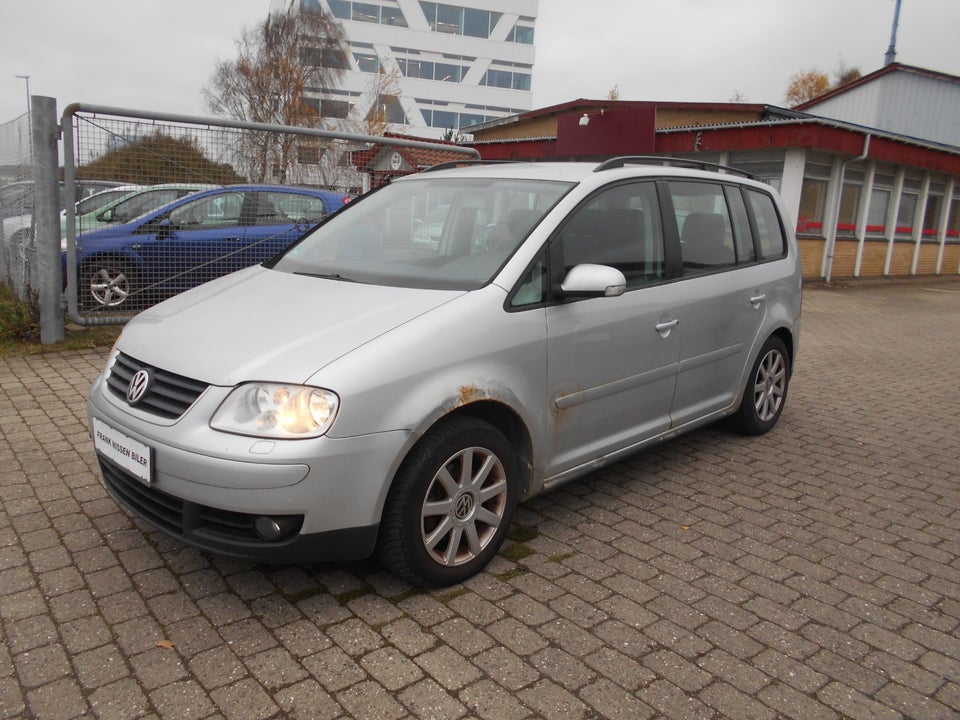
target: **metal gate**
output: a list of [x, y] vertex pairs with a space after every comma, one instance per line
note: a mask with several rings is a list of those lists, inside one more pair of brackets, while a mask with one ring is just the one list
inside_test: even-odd
[[[454, 145], [309, 128], [280, 126], [77, 104], [67, 107], [61, 120], [64, 160], [63, 196], [80, 198], [80, 190], [95, 187], [99, 190], [65, 206], [60, 219], [62, 273], [69, 318], [80, 325], [119, 324], [153, 303], [213, 278], [268, 259], [349, 200], [368, 189], [368, 180], [358, 170], [352, 158], [377, 146], [402, 147], [448, 152], [453, 157], [480, 157], [475, 149]], [[396, 174], [415, 172], [421, 168], [406, 163]]]

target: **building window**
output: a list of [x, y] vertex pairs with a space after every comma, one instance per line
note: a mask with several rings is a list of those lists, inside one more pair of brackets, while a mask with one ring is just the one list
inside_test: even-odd
[[328, 0], [332, 15], [339, 19], [401, 27], [407, 27], [406, 21], [399, 7], [387, 5], [378, 5], [367, 2], [350, 2], [350, 0]]
[[369, 121], [381, 121], [393, 124], [407, 124], [407, 119], [402, 107], [397, 97], [393, 95], [379, 95], [376, 104], [370, 110], [366, 119]]
[[926, 207], [925, 206], [922, 230], [922, 234], [924, 238], [936, 239], [938, 233], [941, 210], [943, 206], [945, 187], [944, 183], [940, 182], [933, 182], [930, 186]]
[[377, 54], [359, 53], [354, 53], [354, 58], [360, 71], [370, 73], [380, 73], [381, 67]]
[[896, 235], [912, 236], [914, 219], [918, 202], [918, 193], [906, 192], [902, 193], [898, 210], [896, 224]]
[[483, 38], [489, 38], [491, 32], [501, 18], [501, 13], [431, 2], [421, 2], [420, 6], [432, 31], [437, 32]]
[[367, 3], [354, 2], [352, 5], [352, 12], [351, 19], [354, 21], [379, 24], [379, 6]]
[[407, 23], [400, 9], [399, 8], [387, 7], [381, 7], [381, 16], [380, 20], [381, 24], [398, 27], [407, 27]]
[[960, 238], [960, 194], [955, 194], [950, 205], [948, 212], [946, 237], [949, 239], [955, 239]]
[[871, 194], [866, 226], [866, 234], [883, 236], [886, 232], [886, 222], [889, 209], [891, 194], [891, 190], [883, 188], [874, 187]]
[[307, 144], [301, 141], [298, 145], [297, 150], [297, 160], [300, 165], [318, 165], [325, 150], [315, 143]]
[[837, 231], [844, 233], [855, 233], [857, 214], [861, 191], [861, 185], [854, 183], [849, 183], [845, 182], [841, 193], [839, 213], [837, 223]]
[[828, 181], [820, 179], [804, 177], [802, 185], [800, 203], [798, 215], [797, 233], [804, 234], [821, 234], [823, 226], [823, 217]]
[[320, 114], [320, 99], [313, 97], [301, 97], [300, 99], [301, 107], [301, 114], [305, 116], [315, 116]]
[[328, 0], [328, 2], [331, 12], [336, 18], [348, 20], [351, 19], [351, 3], [347, 0]]
[[447, 63], [435, 63], [435, 79], [444, 82], [461, 82], [466, 70], [463, 66]]
[[305, 66], [310, 67], [321, 67], [345, 70], [351, 69], [346, 56], [343, 51], [338, 48], [332, 47], [319, 48], [315, 47], [302, 47], [300, 50], [300, 63]]
[[531, 75], [528, 73], [497, 69], [488, 69], [481, 82], [481, 85], [493, 87], [529, 91], [531, 86]]
[[509, 31], [507, 38], [507, 42], [530, 45], [534, 44], [534, 27], [532, 25], [521, 25], [522, 19]]
[[343, 119], [347, 118], [353, 103], [348, 101], [326, 99], [322, 99], [320, 103], [320, 114], [324, 117]]

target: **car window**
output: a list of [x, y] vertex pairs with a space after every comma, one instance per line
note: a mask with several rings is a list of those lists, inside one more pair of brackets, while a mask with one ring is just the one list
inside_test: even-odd
[[195, 229], [201, 227], [214, 227], [235, 226], [240, 224], [242, 210], [244, 202], [244, 192], [228, 192], [196, 199], [185, 203], [170, 211], [170, 221], [174, 226], [185, 229]]
[[756, 260], [756, 254], [749, 219], [743, 197], [739, 188], [727, 186], [725, 192], [728, 205], [730, 209], [733, 226], [734, 241], [738, 263], [748, 263]]
[[510, 307], [515, 308], [539, 304], [545, 301], [547, 297], [548, 280], [546, 252], [542, 251], [534, 262], [530, 269], [521, 280], [509, 303]]
[[784, 256], [786, 250], [784, 233], [772, 197], [764, 193], [753, 190], [748, 190], [747, 195], [756, 223], [760, 248], [761, 259], [772, 259]]
[[130, 194], [130, 189], [124, 190], [110, 190], [102, 191], [87, 197], [80, 201], [76, 205], [75, 214], [78, 216], [96, 212], [104, 208], [108, 204], [115, 201], [124, 196]]
[[406, 287], [471, 290], [487, 284], [540, 220], [573, 185], [558, 181], [484, 177], [432, 178], [428, 172], [421, 177], [393, 183], [348, 206], [304, 238], [272, 266], [279, 270], [312, 275], [330, 276], [362, 282]]
[[737, 258], [732, 224], [722, 185], [713, 183], [670, 181], [669, 186], [679, 232], [684, 275], [694, 275], [735, 266]]
[[126, 223], [148, 212], [174, 200], [179, 196], [176, 189], [158, 189], [143, 192], [119, 202], [112, 210], [112, 218], [114, 222]]
[[[318, 222], [326, 216], [326, 208], [322, 198], [309, 195], [290, 193], [269, 192], [261, 194], [261, 199], [266, 198], [271, 203], [272, 207], [282, 218], [279, 222], [288, 222], [298, 224], [313, 224]], [[260, 217], [258, 217], [258, 224], [263, 224]]]
[[564, 269], [566, 273], [576, 265], [585, 263], [607, 265], [619, 269], [625, 276], [628, 288], [660, 280], [665, 274], [664, 243], [655, 183], [649, 181], [623, 184], [605, 190], [595, 195], [585, 204], [573, 212], [560, 231], [559, 240], [562, 244]]

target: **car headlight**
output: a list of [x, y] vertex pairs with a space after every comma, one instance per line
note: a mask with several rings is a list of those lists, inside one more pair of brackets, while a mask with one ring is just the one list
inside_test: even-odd
[[307, 386], [267, 383], [249, 383], [236, 387], [218, 408], [210, 422], [210, 426], [214, 429], [230, 433], [279, 439], [293, 439], [317, 437], [327, 432], [334, 420], [339, 404], [339, 397], [331, 391]]

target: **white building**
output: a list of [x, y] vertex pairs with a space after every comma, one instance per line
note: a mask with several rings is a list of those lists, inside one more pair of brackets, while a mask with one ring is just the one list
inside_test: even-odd
[[526, 111], [532, 107], [531, 86], [534, 62], [534, 37], [538, 0], [459, 0], [454, 4], [403, 0], [272, 0], [271, 11], [310, 10], [321, 8], [341, 21], [349, 48], [343, 78], [338, 88], [309, 88], [322, 116], [345, 120], [347, 126], [360, 127], [371, 115], [384, 114], [391, 130], [428, 137], [442, 137], [445, 132]]

